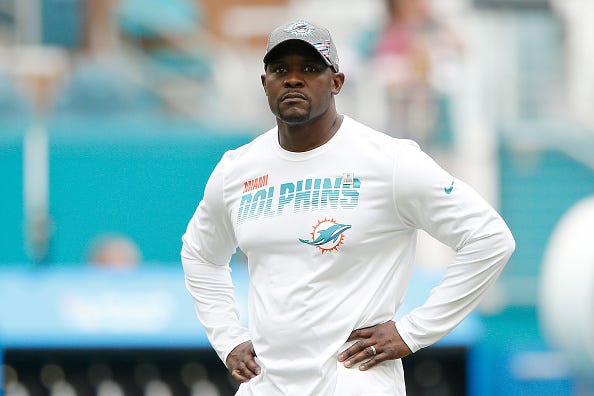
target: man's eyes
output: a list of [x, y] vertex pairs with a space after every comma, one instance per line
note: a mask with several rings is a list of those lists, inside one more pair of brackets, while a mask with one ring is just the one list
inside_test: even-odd
[[[303, 71], [311, 73], [320, 71], [321, 69], [319, 66], [315, 65], [307, 65], [303, 67]], [[284, 73], [289, 72], [287, 68], [283, 66], [276, 66], [271, 69], [275, 73]]]

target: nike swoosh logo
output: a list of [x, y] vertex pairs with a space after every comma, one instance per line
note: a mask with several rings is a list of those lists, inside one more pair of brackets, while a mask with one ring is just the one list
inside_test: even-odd
[[444, 188], [444, 192], [447, 194], [449, 194], [453, 191], [454, 185], [454, 179], [453, 179], [449, 188]]

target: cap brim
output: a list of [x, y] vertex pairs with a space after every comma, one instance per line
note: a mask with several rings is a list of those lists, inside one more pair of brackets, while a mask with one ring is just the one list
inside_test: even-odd
[[315, 46], [306, 40], [294, 37], [290, 37], [276, 44], [271, 48], [268, 51], [264, 56], [263, 61], [265, 65], [269, 63], [271, 58], [275, 52], [278, 52], [279, 48], [291, 42], [301, 42], [306, 44], [323, 60], [326, 65], [332, 67], [334, 70], [334, 67], [330, 61], [326, 57], [321, 54]]

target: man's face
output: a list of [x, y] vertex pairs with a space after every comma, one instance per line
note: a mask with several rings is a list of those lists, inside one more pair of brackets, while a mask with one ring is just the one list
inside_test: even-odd
[[338, 92], [342, 84], [341, 73], [336, 73], [326, 64], [318, 53], [310, 46], [302, 41], [294, 40], [285, 42], [275, 49], [270, 58], [262, 78], [262, 82], [272, 113], [287, 124], [297, 124], [304, 123], [316, 118], [325, 113], [333, 102], [331, 97]]

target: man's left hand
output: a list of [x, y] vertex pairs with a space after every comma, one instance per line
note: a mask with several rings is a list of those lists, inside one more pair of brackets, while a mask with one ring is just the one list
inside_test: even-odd
[[359, 370], [367, 370], [377, 364], [387, 360], [399, 359], [412, 353], [410, 349], [403, 340], [397, 330], [394, 321], [390, 321], [370, 327], [354, 330], [346, 341], [357, 341], [338, 356], [338, 360], [343, 363], [345, 367], [349, 368], [360, 362], [365, 362], [359, 366]]

